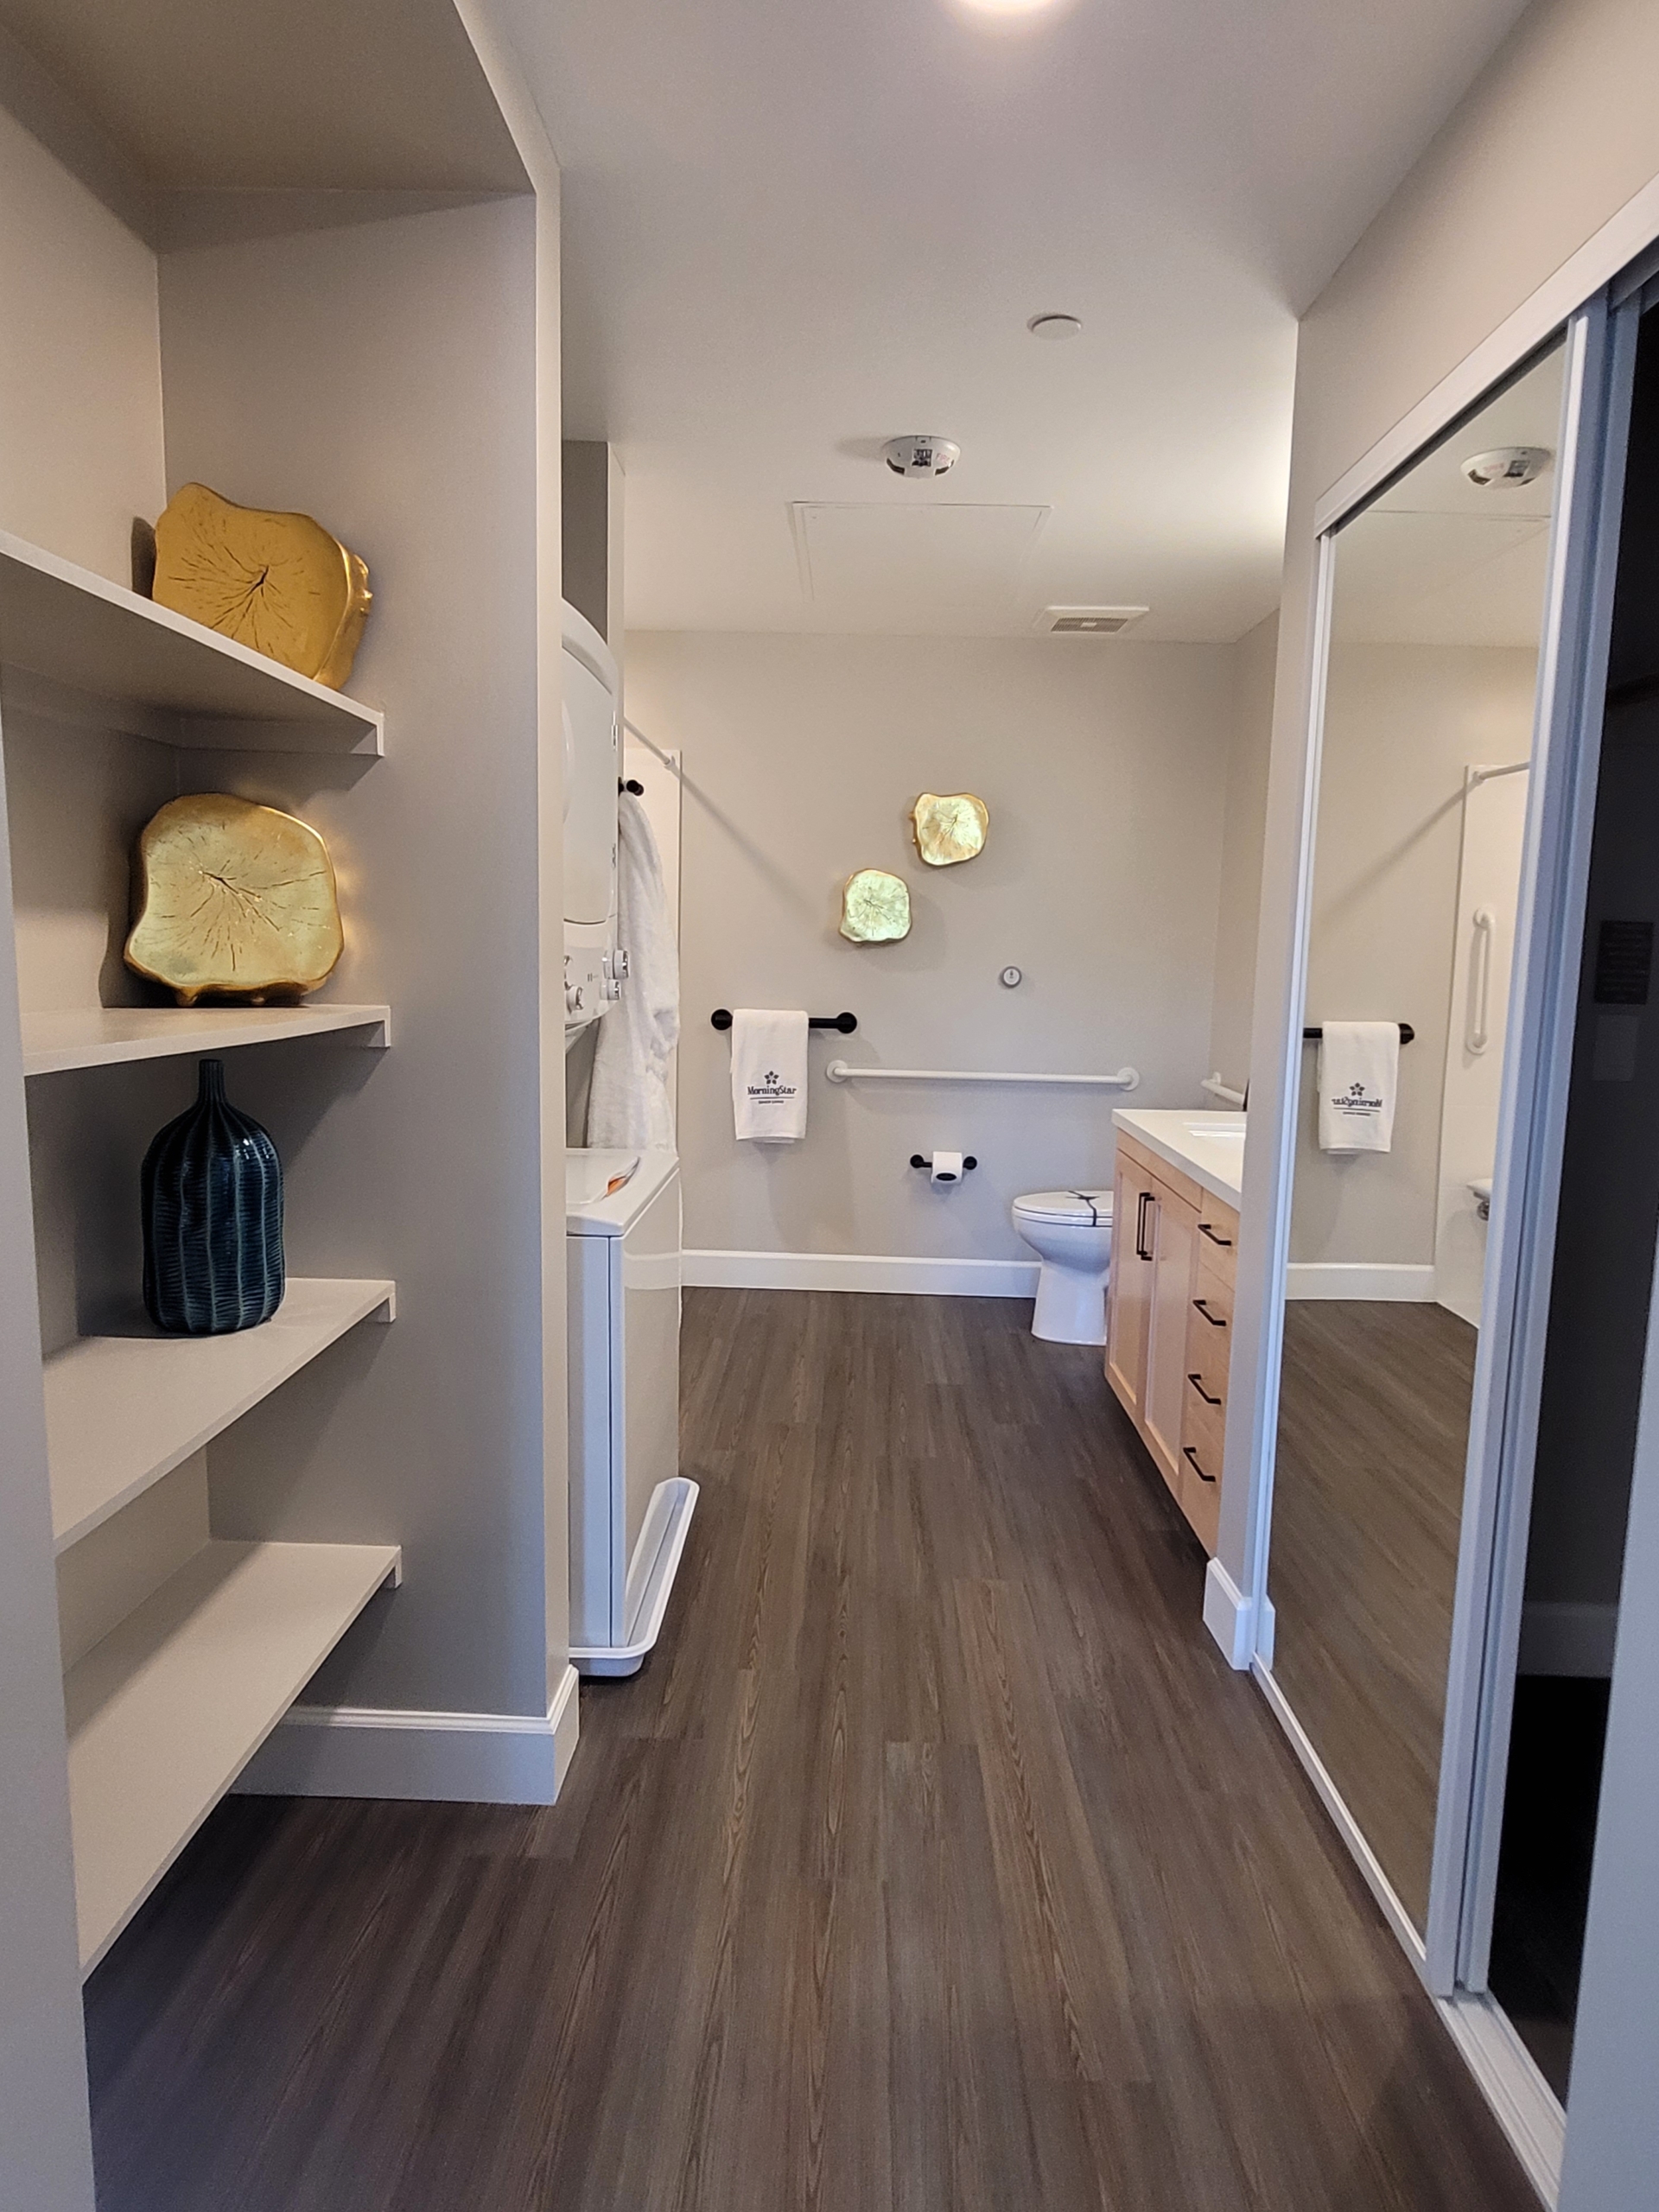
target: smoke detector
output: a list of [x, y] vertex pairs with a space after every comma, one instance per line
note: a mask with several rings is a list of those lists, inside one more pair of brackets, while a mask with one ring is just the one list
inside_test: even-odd
[[960, 456], [960, 446], [952, 441], [925, 433], [891, 439], [883, 448], [887, 467], [895, 473], [912, 479], [940, 477], [955, 466]]
[[1471, 484], [1483, 488], [1515, 488], [1535, 482], [1550, 466], [1554, 456], [1550, 449], [1522, 446], [1499, 448], [1471, 455], [1461, 462], [1461, 472]]
[[1146, 615], [1149, 610], [1144, 607], [1093, 607], [1055, 606], [1043, 609], [1034, 626], [1039, 632], [1048, 634], [1087, 635], [1112, 635], [1119, 633]]

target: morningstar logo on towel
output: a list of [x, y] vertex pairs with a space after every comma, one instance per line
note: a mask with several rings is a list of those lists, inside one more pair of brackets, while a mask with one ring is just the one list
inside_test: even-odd
[[1368, 1090], [1362, 1082], [1355, 1081], [1344, 1091], [1333, 1093], [1330, 1102], [1332, 1110], [1338, 1114], [1351, 1116], [1372, 1114], [1380, 1110], [1383, 1103], [1381, 1096]]
[[765, 1071], [761, 1083], [746, 1085], [747, 1095], [753, 1099], [766, 1102], [778, 1102], [796, 1096], [798, 1086], [783, 1082], [779, 1071]]

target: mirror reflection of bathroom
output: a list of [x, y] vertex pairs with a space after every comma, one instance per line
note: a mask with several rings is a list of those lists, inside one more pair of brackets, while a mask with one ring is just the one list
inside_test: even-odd
[[1275, 1619], [1274, 1677], [1414, 1926], [1424, 1928], [1427, 1907], [1463, 1491], [1501, 1087], [1562, 391], [1562, 355], [1554, 349], [1400, 477], [1334, 537], [1329, 665], [1317, 809], [1269, 1577]]

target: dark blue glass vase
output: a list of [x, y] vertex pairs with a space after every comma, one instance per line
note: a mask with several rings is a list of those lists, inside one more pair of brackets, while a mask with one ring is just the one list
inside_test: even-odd
[[222, 1060], [201, 1060], [196, 1104], [156, 1135], [141, 1167], [144, 1305], [152, 1320], [164, 1332], [196, 1335], [226, 1333], [257, 1325], [275, 1314], [284, 1294], [282, 1168], [273, 1141], [262, 1126], [226, 1103]]

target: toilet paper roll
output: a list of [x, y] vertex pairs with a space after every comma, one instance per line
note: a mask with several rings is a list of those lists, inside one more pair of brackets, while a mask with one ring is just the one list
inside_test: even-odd
[[937, 1151], [931, 1155], [930, 1181], [935, 1186], [949, 1186], [961, 1181], [963, 1170], [963, 1154], [959, 1151]]

